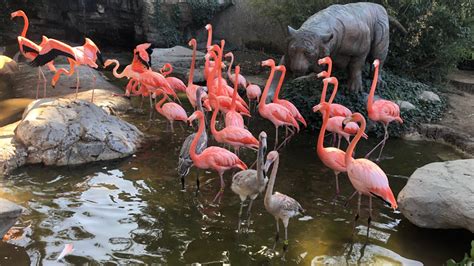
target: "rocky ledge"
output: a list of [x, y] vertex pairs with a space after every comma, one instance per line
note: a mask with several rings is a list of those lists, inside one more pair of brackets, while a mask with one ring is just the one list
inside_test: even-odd
[[474, 233], [474, 159], [467, 159], [433, 163], [424, 166], [416, 170], [409, 179], [407, 184], [399, 194], [398, 199], [400, 210], [407, 219], [419, 227], [430, 228], [450, 229], [463, 228], [469, 230]]
[[1, 145], [0, 154], [0, 174], [4, 174], [24, 164], [42, 163], [46, 165], [75, 165], [89, 162], [122, 158], [133, 154], [139, 147], [144, 135], [135, 126], [128, 123], [115, 116], [109, 114], [98, 106], [87, 101], [60, 98], [58, 99], [43, 99], [32, 102], [26, 109], [20, 122], [6, 127], [5, 131], [0, 136]]
[[1, 239], [16, 222], [21, 215], [22, 211], [22, 208], [15, 204], [7, 200], [1, 199], [0, 200], [0, 237]]

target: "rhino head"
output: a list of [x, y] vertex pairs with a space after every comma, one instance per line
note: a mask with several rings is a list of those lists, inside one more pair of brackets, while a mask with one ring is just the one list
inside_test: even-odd
[[319, 33], [302, 29], [296, 30], [289, 26], [288, 25], [287, 57], [284, 59], [288, 61], [287, 67], [297, 76], [301, 76], [311, 71], [320, 71], [317, 61], [319, 59], [330, 55], [330, 42], [333, 38], [333, 33]]

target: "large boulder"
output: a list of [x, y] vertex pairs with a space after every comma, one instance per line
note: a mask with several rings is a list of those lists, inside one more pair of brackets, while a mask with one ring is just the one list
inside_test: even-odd
[[[187, 83], [188, 78], [191, 64], [192, 60], [192, 50], [186, 47], [180, 46], [176, 46], [171, 48], [154, 48], [151, 58], [152, 70], [158, 71], [162, 68], [165, 63], [170, 63], [173, 67], [173, 71], [171, 75], [179, 78]], [[204, 58], [205, 54], [197, 50], [196, 55], [196, 62], [193, 83], [205, 82], [204, 81], [203, 69], [204, 65]]]
[[12, 80], [14, 76], [18, 71], [18, 65], [15, 61], [8, 57], [3, 55], [0, 55], [0, 100], [10, 98], [14, 96], [12, 90], [9, 88], [11, 88]]
[[16, 223], [17, 219], [21, 216], [22, 210], [22, 208], [15, 204], [7, 200], [1, 199], [0, 200], [0, 240], [11, 227]]
[[404, 216], [414, 224], [420, 227], [429, 228], [442, 228], [447, 229], [464, 228], [474, 233], [474, 159], [467, 159], [433, 163], [424, 166], [416, 170], [409, 179], [407, 184], [399, 194], [398, 199], [400, 209]]
[[33, 102], [26, 108], [22, 120], [15, 130], [14, 140], [27, 149], [26, 163], [43, 163], [47, 165], [75, 165], [95, 161], [107, 160], [125, 157], [134, 153], [138, 148], [142, 139], [143, 135], [136, 127], [115, 116], [110, 115], [98, 106], [87, 101], [66, 99], [42, 99]]

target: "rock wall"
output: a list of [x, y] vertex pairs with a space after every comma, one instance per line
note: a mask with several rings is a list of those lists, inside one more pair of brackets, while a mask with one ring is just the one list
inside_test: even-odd
[[[38, 40], [44, 35], [54, 38], [78, 43], [82, 43], [84, 36], [90, 37], [100, 45], [107, 45], [131, 47], [138, 43], [147, 41], [153, 43], [157, 46], [172, 46], [167, 39], [170, 28], [179, 33], [184, 33], [192, 29], [197, 29], [205, 25], [193, 25], [193, 16], [193, 12], [190, 1], [174, 0], [49, 0], [5, 0], [0, 2], [0, 12], [4, 15], [0, 16], [0, 43], [13, 44], [17, 35], [21, 32], [23, 24], [20, 19], [10, 20], [9, 14], [13, 11], [20, 9], [24, 10], [30, 19], [30, 25], [28, 37], [34, 40]], [[228, 0], [216, 1], [204, 0], [203, 3], [216, 3], [222, 10], [232, 2]], [[174, 20], [170, 19], [178, 14]]]

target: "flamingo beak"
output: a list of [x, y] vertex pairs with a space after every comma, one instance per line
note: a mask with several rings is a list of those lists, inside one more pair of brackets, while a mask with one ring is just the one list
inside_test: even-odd
[[313, 112], [317, 112], [321, 109], [321, 105], [319, 103], [317, 106], [316, 104], [313, 108]]
[[352, 120], [352, 116], [348, 116], [350, 117], [346, 117], [342, 122], [344, 126], [345, 125], [350, 122], [354, 122]]

